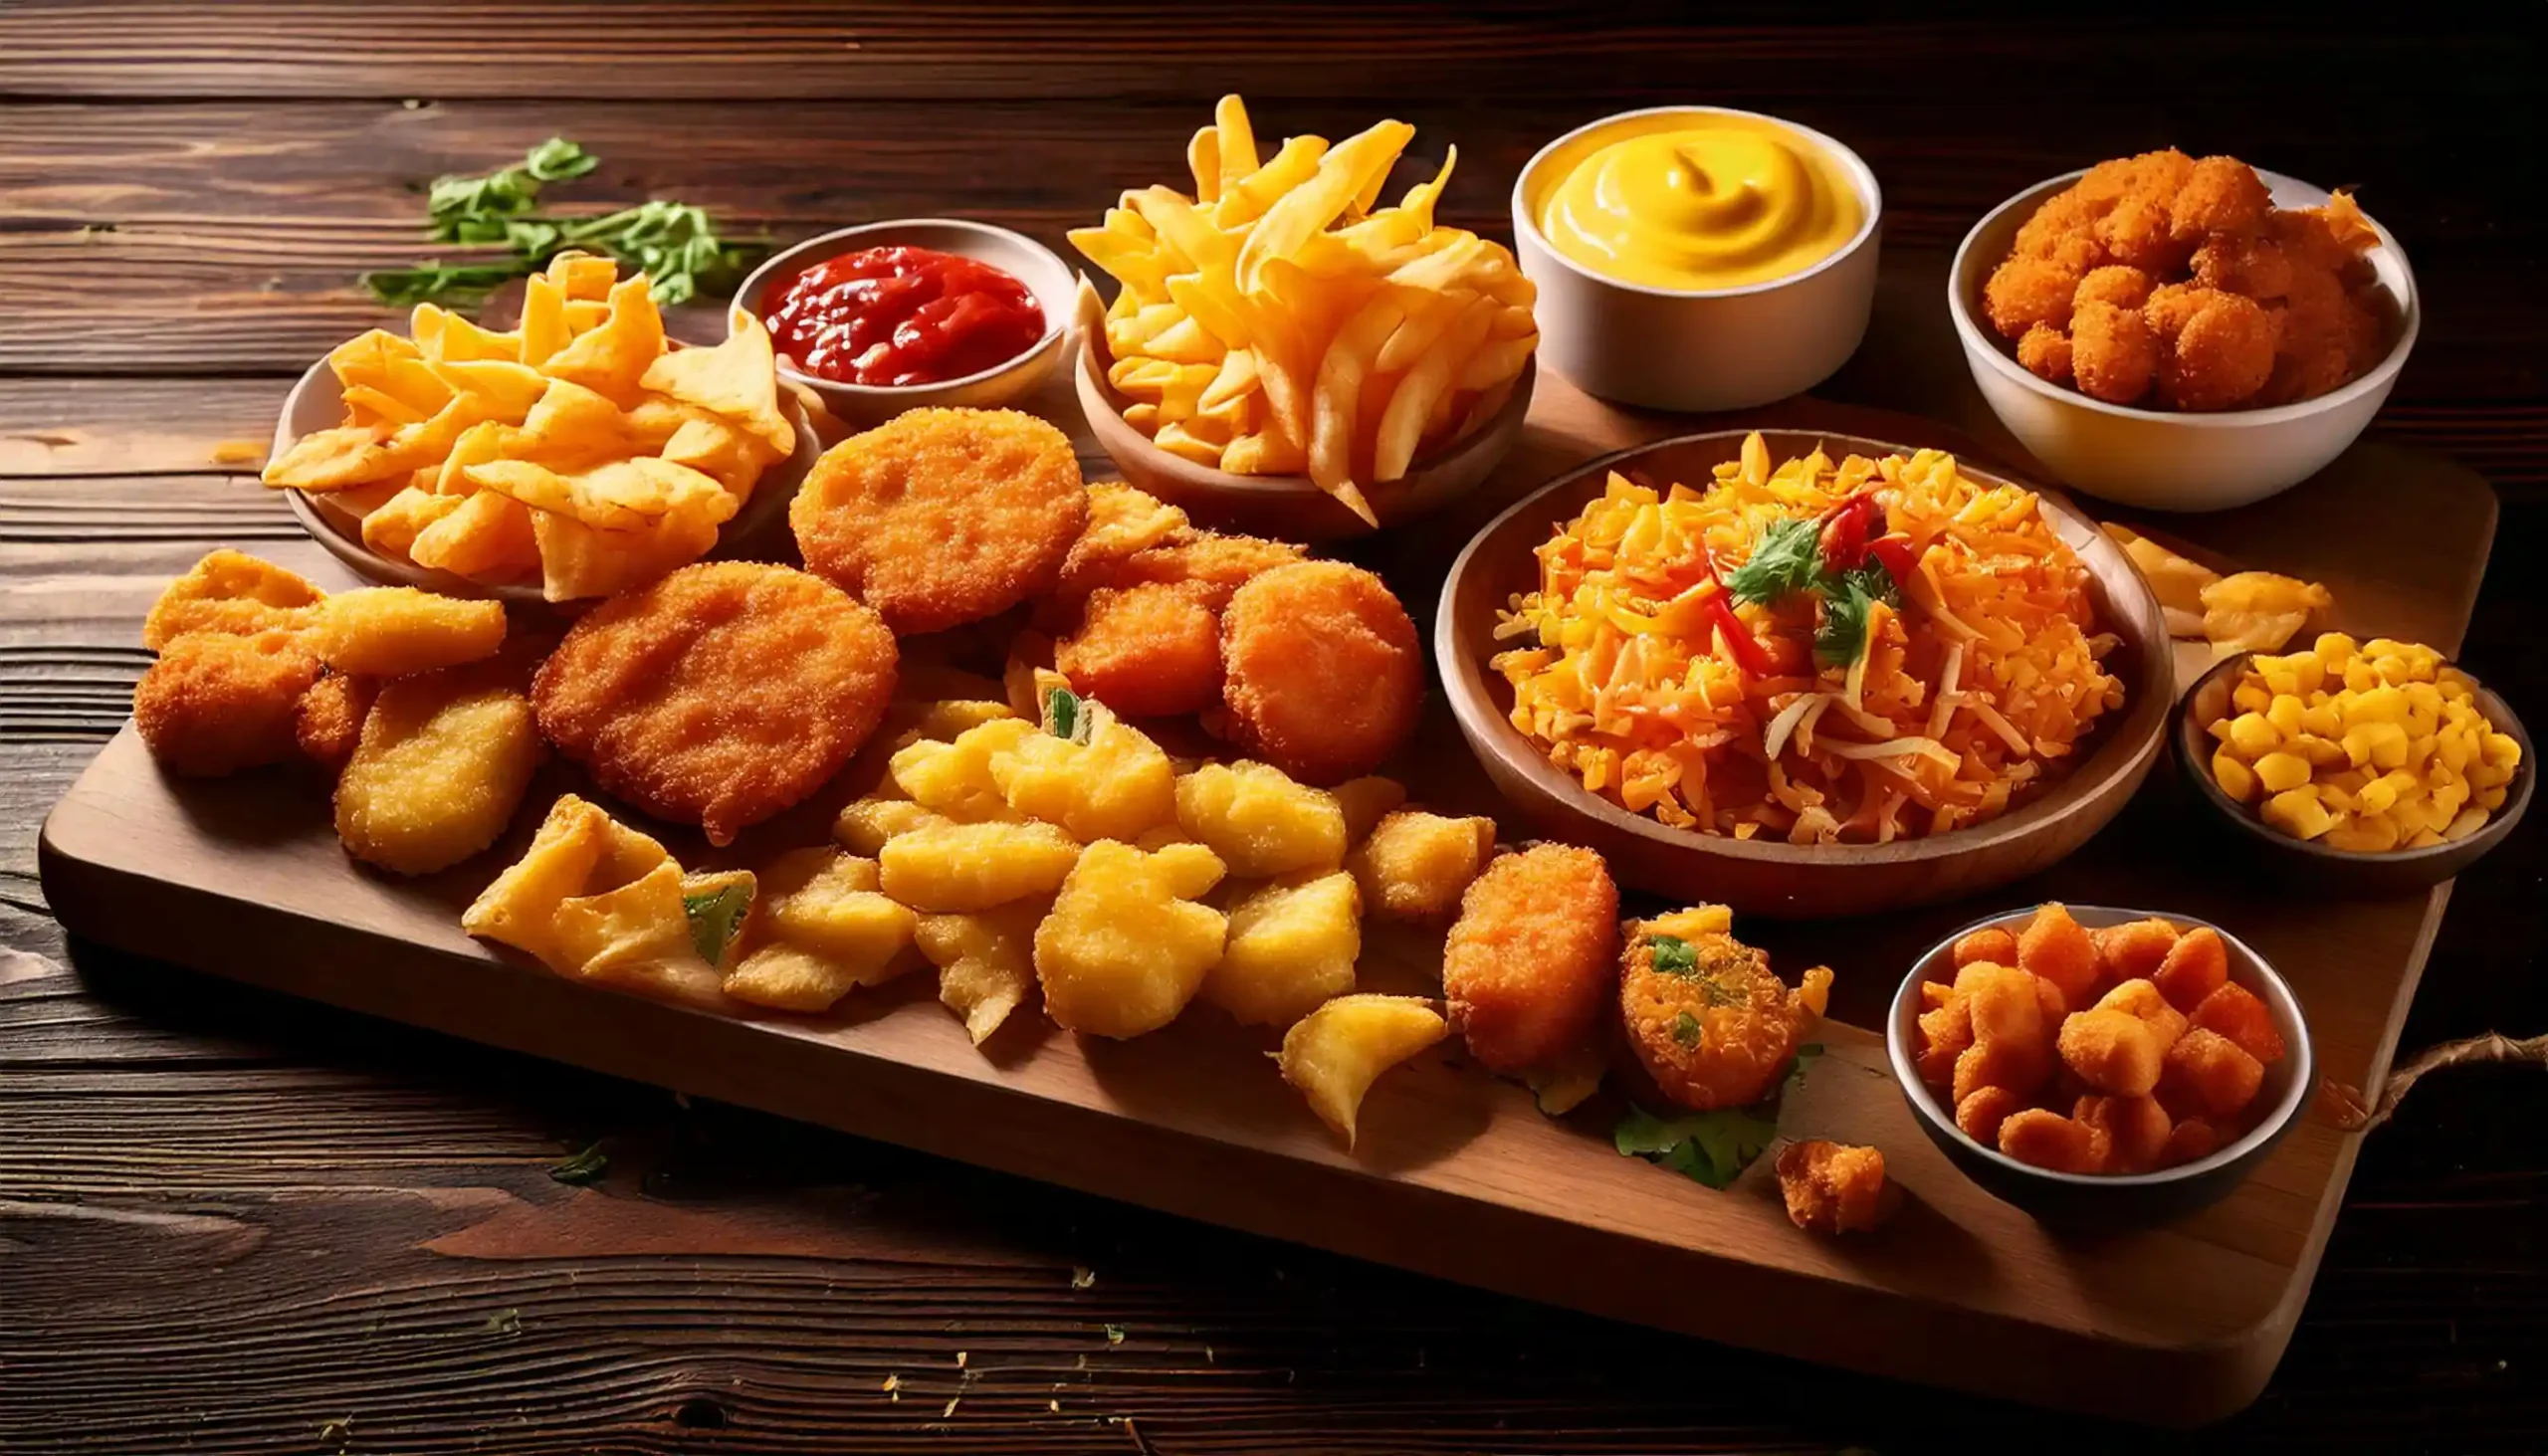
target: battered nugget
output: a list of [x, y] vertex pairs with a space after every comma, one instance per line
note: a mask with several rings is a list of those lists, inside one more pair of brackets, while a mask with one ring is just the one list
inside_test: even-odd
[[1447, 936], [1442, 962], [1442, 981], [1450, 1021], [1479, 1062], [1498, 1072], [1517, 1074], [1553, 1063], [1584, 1045], [1603, 1005], [1618, 950], [1617, 892], [1599, 855], [1588, 849], [1544, 843], [1497, 859], [1463, 892], [1459, 917]]
[[684, 567], [643, 588], [614, 596], [579, 620], [537, 672], [531, 691], [540, 729], [561, 751], [587, 765], [600, 785], [664, 819], [701, 825], [714, 845], [729, 843], [740, 829], [778, 813], [812, 793], [841, 768], [874, 731], [894, 689], [898, 657], [894, 638], [877, 614], [819, 578], [781, 566], [721, 561]]
[[1620, 991], [1621, 1013], [1628, 1040], [1659, 1089], [1676, 1102], [1699, 1111], [1755, 1105], [1769, 1095], [1786, 1072], [1800, 1044], [1815, 1029], [1826, 1005], [1833, 973], [1821, 966], [1805, 971], [1801, 987], [1791, 989], [1771, 970], [1766, 953], [1738, 942], [1730, 933], [1731, 913], [1722, 906], [1702, 906], [1630, 925]]
[[295, 710], [295, 738], [301, 754], [331, 774], [340, 772], [355, 751], [377, 685], [374, 679], [332, 672], [322, 677], [301, 696]]
[[1140, 551], [1124, 561], [1107, 584], [1126, 586], [1156, 582], [1195, 586], [1215, 613], [1224, 608], [1238, 589], [1266, 571], [1306, 559], [1302, 549], [1289, 543], [1252, 536], [1200, 532]]
[[290, 628], [273, 628], [250, 635], [198, 631], [173, 638], [134, 688], [134, 724], [156, 759], [171, 772], [192, 776], [218, 776], [248, 767], [282, 761], [294, 755], [296, 704], [318, 677], [320, 663]]
[[167, 585], [151, 609], [143, 627], [142, 646], [155, 652], [163, 649], [173, 640], [188, 633], [211, 632], [245, 636], [276, 628], [299, 630], [308, 626], [325, 594], [300, 575], [236, 550], [224, 548], [207, 553], [193, 568]]
[[1798, 1228], [1824, 1234], [1873, 1231], [1888, 1211], [1884, 1158], [1877, 1148], [1813, 1140], [1790, 1144], [1781, 1150], [1775, 1164], [1787, 1212]]
[[1300, 781], [1326, 786], [1370, 772], [1407, 737], [1416, 725], [1423, 689], [1422, 657], [1413, 625], [1388, 587], [1370, 571], [1334, 561], [1306, 561], [1275, 567], [1253, 578], [1232, 595], [1222, 620], [1223, 697], [1234, 740]]
[[1042, 419], [1014, 411], [923, 408], [834, 446], [819, 459], [790, 508], [790, 521], [808, 568], [867, 602], [899, 633], [930, 633], [990, 617], [1051, 589], [1089, 518], [1088, 497], [1067, 437]]
[[1194, 713], [1219, 701], [1222, 675], [1219, 625], [1203, 587], [1193, 583], [1149, 582], [1122, 588], [1100, 588], [1089, 596], [1078, 628], [1057, 643], [1055, 666], [1083, 696], [1093, 697], [1126, 717], [1160, 717]]
[[344, 848], [356, 859], [403, 875], [426, 875], [464, 861], [496, 842], [511, 821], [543, 754], [529, 706], [518, 692], [484, 685], [464, 668], [401, 678], [384, 686], [363, 722], [358, 745], [339, 777], [334, 798], [334, 824]]
[[1086, 524], [1066, 554], [1056, 594], [1074, 603], [1099, 586], [1109, 584], [1117, 568], [1138, 553], [1189, 534], [1189, 522], [1185, 513], [1126, 484], [1107, 482], [1087, 487], [1089, 511]]

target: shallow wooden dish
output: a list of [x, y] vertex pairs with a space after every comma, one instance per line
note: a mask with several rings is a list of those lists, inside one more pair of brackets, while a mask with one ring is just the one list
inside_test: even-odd
[[[377, 584], [415, 587], [448, 596], [493, 599], [528, 607], [549, 606], [539, 581], [486, 583], [374, 551], [363, 542], [360, 520], [323, 493], [284, 490], [294, 517], [320, 546], [355, 573]], [[788, 505], [825, 446], [803, 401], [789, 389], [780, 390], [780, 403], [795, 433], [794, 451], [764, 472], [743, 509], [723, 525], [711, 556], [753, 554], [787, 532]], [[339, 382], [323, 357], [314, 363], [290, 391], [278, 421], [270, 459], [280, 459], [303, 435], [344, 422]]]
[[[1497, 787], [1541, 834], [1598, 849], [1621, 883], [1676, 899], [1725, 903], [1743, 913], [1793, 919], [1859, 915], [1949, 900], [1998, 887], [2041, 870], [2074, 850], [2121, 811], [2161, 753], [2175, 696], [2173, 660], [2159, 603], [2128, 558], [2093, 522], [2053, 492], [2040, 494], [2046, 517], [2087, 565], [2100, 623], [2124, 640], [2108, 663], [2126, 686], [2127, 703], [2100, 728], [2086, 756], [2059, 782], [2007, 815], [1973, 828], [1885, 845], [1806, 847], [1675, 830], [1584, 790], [1509, 724], [1510, 690], [1489, 668], [1496, 612], [1516, 593], [1537, 589], [1536, 545], [1601, 492], [1611, 470], [1635, 470], [1658, 482], [1705, 482], [1713, 465], [1737, 458], [1746, 431], [1728, 431], [1663, 440], [1592, 461], [1518, 502], [1480, 531], [1453, 563], [1435, 620], [1435, 650], [1447, 698], [1469, 744]], [[1764, 431], [1774, 459], [1802, 455], [1819, 445], [1835, 455], [1908, 453], [1912, 447], [1842, 435]], [[2005, 478], [1966, 464], [1966, 473], [1988, 483]]]
[[[1105, 383], [1095, 344], [1083, 345], [1075, 375], [1079, 402], [1092, 433], [1129, 483], [1185, 510], [1199, 524], [1298, 541], [1327, 540], [1370, 533], [1375, 528], [1303, 476], [1243, 476], [1205, 467], [1160, 449], [1122, 417], [1123, 400]], [[1443, 507], [1480, 486], [1520, 439], [1539, 370], [1536, 356], [1526, 364], [1504, 406], [1477, 429], [1435, 455], [1415, 461], [1404, 479], [1369, 489], [1367, 496], [1383, 528], [1395, 526]]]

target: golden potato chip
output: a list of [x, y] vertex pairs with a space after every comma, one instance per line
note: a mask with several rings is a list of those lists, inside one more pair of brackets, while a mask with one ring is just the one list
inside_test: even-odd
[[2117, 522], [2104, 522], [2103, 529], [2120, 544], [2127, 555], [2149, 583], [2163, 607], [2200, 616], [2204, 608], [2202, 597], [2204, 588], [2222, 579], [2220, 574], [2169, 549]]
[[463, 316], [430, 304], [417, 304], [411, 315], [410, 331], [424, 359], [441, 362], [481, 360], [521, 361], [521, 340], [517, 334], [486, 329]]
[[514, 426], [495, 421], [488, 421], [471, 427], [457, 439], [439, 467], [432, 472], [432, 482], [421, 487], [441, 496], [467, 496], [478, 489], [466, 480], [465, 473], [469, 467], [505, 458], [519, 448], [517, 442], [522, 432]]
[[707, 416], [686, 420], [659, 450], [662, 460], [694, 469], [716, 480], [738, 498], [739, 502], [748, 500], [751, 489], [771, 460], [765, 443], [721, 418]]
[[664, 353], [643, 371], [642, 387], [719, 415], [765, 442], [776, 458], [784, 458], [794, 450], [794, 432], [778, 403], [774, 351], [765, 326], [748, 312], [736, 312], [729, 339], [710, 349], [676, 349]]
[[[613, 286], [609, 294], [610, 316], [603, 324], [577, 336], [542, 362], [541, 369], [553, 379], [566, 379], [613, 398], [627, 398], [639, 387], [640, 381], [665, 355], [666, 339], [659, 311], [651, 296], [649, 281], [641, 275]], [[774, 371], [769, 382], [774, 390]]]
[[352, 425], [363, 426], [385, 423], [395, 426], [421, 422], [428, 417], [425, 413], [368, 385], [348, 385], [341, 390], [340, 397]]
[[531, 517], [542, 576], [543, 599], [554, 602], [606, 596], [653, 579], [700, 558], [717, 543], [717, 523], [694, 513], [671, 514], [629, 529], [598, 529], [563, 514], [534, 510]]
[[580, 335], [606, 322], [609, 316], [609, 307], [605, 301], [571, 300], [564, 307], [564, 317], [570, 335]]
[[540, 562], [530, 510], [515, 500], [494, 492], [482, 492], [461, 498], [461, 506], [418, 531], [405, 552], [416, 564], [484, 581], [511, 581], [536, 574]]
[[391, 557], [406, 558], [416, 538], [425, 528], [458, 509], [464, 497], [437, 493], [410, 486], [399, 490], [393, 497], [362, 517], [362, 540], [369, 549]]
[[435, 361], [425, 366], [454, 393], [473, 395], [481, 401], [487, 420], [519, 425], [542, 396], [549, 382], [532, 367], [502, 360], [469, 360], [465, 361]]
[[2276, 652], [2308, 625], [2313, 614], [2333, 608], [2333, 597], [2325, 586], [2267, 572], [2245, 571], [2223, 577], [2201, 588], [2204, 636], [2213, 643], [2216, 660], [2238, 651]]
[[261, 477], [266, 485], [318, 492], [366, 483], [414, 468], [402, 460], [400, 447], [394, 442], [399, 426], [388, 422], [332, 427], [305, 435], [264, 468]]
[[564, 314], [564, 296], [558, 285], [545, 277], [535, 275], [526, 281], [526, 292], [517, 330], [521, 338], [522, 363], [534, 367], [543, 366], [570, 341], [570, 332]]
[[562, 975], [699, 1005], [722, 1005], [718, 971], [697, 953], [684, 905], [684, 875], [658, 842], [615, 822], [590, 802], [568, 793], [555, 802], [525, 857], [500, 875], [462, 916], [467, 933], [526, 950]]
[[563, 469], [573, 469], [627, 456], [631, 448], [621, 429], [625, 418], [619, 407], [601, 393], [571, 380], [553, 378], [525, 418], [505, 459], [535, 462]]
[[200, 631], [247, 637], [272, 628], [306, 629], [325, 594], [302, 576], [227, 547], [211, 551], [164, 589], [145, 619], [141, 645], [155, 653], [176, 637]]
[[715, 480], [691, 468], [652, 456], [608, 461], [584, 471], [563, 474], [532, 462], [505, 460], [469, 467], [465, 478], [482, 489], [498, 491], [540, 510], [561, 514], [600, 529], [632, 530], [655, 519], [679, 514], [705, 520], [712, 528], [735, 515], [738, 500]]
[[605, 300], [617, 280], [617, 264], [610, 258], [597, 256], [576, 250], [566, 250], [551, 256], [544, 270], [544, 278], [558, 287], [568, 302], [595, 302]]

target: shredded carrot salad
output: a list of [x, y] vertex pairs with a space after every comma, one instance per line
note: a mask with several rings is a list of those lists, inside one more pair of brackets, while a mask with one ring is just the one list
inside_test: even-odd
[[1509, 646], [1490, 661], [1515, 692], [1511, 721], [1588, 789], [1669, 825], [1744, 838], [1773, 834], [1798, 844], [1880, 843], [1983, 823], [2058, 775], [2103, 714], [2122, 706], [2123, 685], [2100, 664], [2120, 639], [2097, 631], [2084, 567], [2021, 488], [1976, 485], [1942, 452], [1833, 462], [1820, 451], [1773, 467], [1763, 438], [1754, 433], [1703, 494], [1675, 484], [1662, 494], [1612, 473], [1603, 495], [1539, 547], [1540, 590], [1513, 597], [1495, 632]]

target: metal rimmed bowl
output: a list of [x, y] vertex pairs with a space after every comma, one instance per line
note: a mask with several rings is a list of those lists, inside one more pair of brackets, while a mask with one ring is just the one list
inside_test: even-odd
[[2316, 1086], [2314, 1054], [2301, 1006], [2287, 982], [2253, 948], [2217, 924], [2191, 916], [2146, 910], [2074, 905], [2066, 908], [2080, 926], [2093, 930], [2156, 916], [2187, 930], [2207, 927], [2219, 934], [2228, 951], [2229, 977], [2264, 1002], [2285, 1045], [2285, 1055], [2266, 1067], [2254, 1104], [2264, 1111], [2241, 1138], [2193, 1162], [2145, 1173], [2085, 1174], [2054, 1171], [2019, 1161], [1967, 1136], [1917, 1071], [1922, 983], [1953, 979], [1952, 952], [1956, 939], [1994, 926], [2015, 932], [2035, 914], [2035, 907], [1998, 913], [1958, 929], [1916, 959], [1895, 995], [1885, 1027], [1889, 1062], [1904, 1097], [1924, 1133], [1963, 1171], [1990, 1193], [2052, 1225], [2088, 1229], [2117, 1229], [2144, 1226], [2189, 1214], [2224, 1198], [2256, 1169], [2299, 1121]]
[[[1725, 903], [1742, 913], [1797, 920], [1866, 914], [1974, 895], [2041, 870], [2070, 853], [2119, 813], [2160, 756], [2175, 697], [2172, 653], [2159, 604], [2142, 576], [2111, 538], [2055, 493], [2040, 494], [2043, 515], [2087, 567], [2099, 628], [2122, 639], [2106, 665], [2124, 683], [2126, 702], [2104, 720], [2066, 775], [2010, 812], [1974, 827], [1883, 844], [1805, 846], [1672, 828], [1585, 789], [1511, 724], [1511, 689], [1487, 664], [1496, 651], [1495, 619], [1513, 595], [1539, 588], [1537, 546], [1601, 493], [1610, 471], [1636, 471], [1658, 481], [1707, 482], [1715, 464], [1738, 459], [1746, 431], [1728, 431], [1664, 440], [1597, 459], [1554, 481], [1505, 511], [1472, 539], [1451, 568], [1435, 619], [1435, 654], [1449, 704], [1468, 742], [1495, 785], [1540, 834], [1598, 849], [1621, 883], [1674, 898]], [[1762, 431], [1774, 459], [1800, 456], [1815, 448], [1880, 458], [1912, 447], [1847, 435]], [[1984, 486], [2007, 483], [1990, 471], [1959, 463], [1966, 474]]]
[[2230, 798], [2215, 780], [2210, 765], [2216, 744], [2208, 725], [2234, 713], [2230, 699], [2252, 653], [2239, 652], [2214, 665], [2188, 690], [2172, 734], [2178, 761], [2195, 797], [2236, 847], [2235, 863], [2285, 885], [2316, 892], [2367, 895], [2408, 894], [2455, 877], [2506, 839], [2529, 807], [2537, 772], [2531, 739], [2506, 701], [2469, 676], [2475, 704], [2494, 729], [2515, 739], [2522, 754], [2502, 804], [2479, 828], [2459, 839], [2431, 846], [2374, 853], [2342, 850], [2289, 836], [2264, 823], [2253, 808]]
[[1074, 317], [1075, 276], [1052, 251], [1024, 235], [999, 226], [960, 219], [927, 218], [883, 221], [837, 230], [803, 241], [770, 257], [742, 282], [732, 306], [766, 320], [765, 297], [811, 267], [849, 253], [877, 247], [908, 246], [973, 259], [1004, 271], [1028, 288], [1044, 316], [1046, 328], [1037, 341], [1013, 357], [966, 376], [929, 384], [880, 386], [846, 383], [801, 372], [781, 354], [780, 377], [814, 392], [833, 415], [854, 428], [866, 428], [911, 409], [929, 407], [998, 408], [1032, 392], [1049, 378], [1065, 352]]
[[[450, 596], [494, 599], [521, 606], [550, 606], [538, 580], [489, 584], [374, 551], [363, 543], [360, 519], [330, 499], [333, 493], [284, 492], [295, 518], [323, 549], [358, 575], [379, 584], [415, 587]], [[787, 536], [788, 505], [822, 451], [822, 443], [804, 406], [789, 392], [781, 390], [780, 403], [796, 435], [792, 455], [764, 471], [742, 510], [721, 527], [715, 555], [755, 553]], [[275, 434], [270, 459], [280, 459], [303, 435], [343, 423], [341, 385], [323, 357], [311, 366], [288, 394]]]

